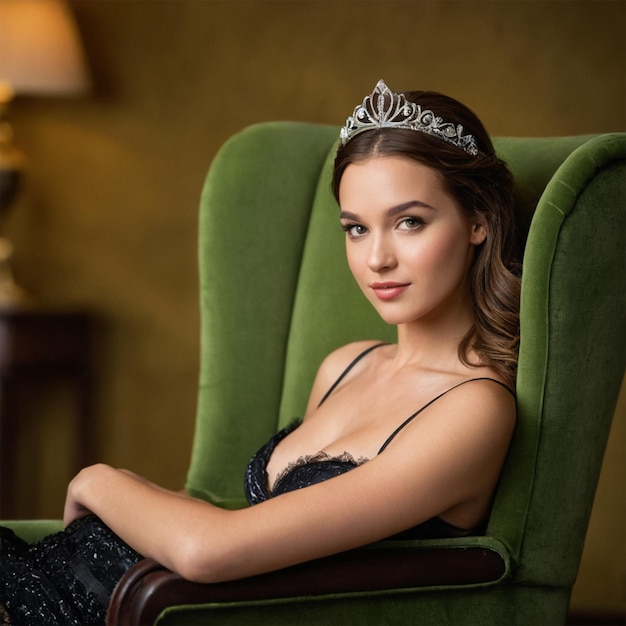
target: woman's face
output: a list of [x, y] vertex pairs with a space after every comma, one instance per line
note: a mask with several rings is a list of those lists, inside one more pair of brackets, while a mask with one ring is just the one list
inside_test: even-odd
[[391, 324], [401, 324], [458, 314], [466, 316], [471, 304], [467, 284], [467, 275], [472, 262], [475, 246], [485, 240], [484, 226], [470, 223], [457, 202], [445, 189], [439, 173], [434, 169], [402, 157], [373, 157], [350, 165], [343, 174], [339, 191], [342, 226], [346, 232], [347, 257], [350, 268], [361, 289], [385, 321]]

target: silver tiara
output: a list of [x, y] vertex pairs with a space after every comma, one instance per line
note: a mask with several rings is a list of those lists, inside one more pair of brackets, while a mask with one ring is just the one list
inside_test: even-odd
[[420, 105], [408, 101], [403, 94], [396, 94], [387, 87], [383, 80], [380, 80], [372, 93], [364, 98], [363, 103], [354, 109], [352, 116], [348, 117], [345, 125], [341, 130], [340, 137], [342, 145], [346, 145], [353, 137], [367, 130], [386, 128], [408, 129], [422, 132], [441, 139], [462, 149], [467, 153], [474, 156], [479, 154], [474, 136], [469, 134], [463, 135], [463, 129], [462, 125], [444, 121], [441, 117], [437, 117], [432, 111], [422, 109]]

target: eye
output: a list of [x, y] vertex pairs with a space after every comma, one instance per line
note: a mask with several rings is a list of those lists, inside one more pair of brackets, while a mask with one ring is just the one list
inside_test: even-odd
[[355, 239], [361, 237], [367, 233], [367, 229], [363, 226], [355, 223], [342, 223], [341, 226], [342, 230], [344, 230], [350, 238]]
[[419, 217], [414, 216], [412, 217], [406, 217], [401, 219], [398, 223], [398, 227], [400, 230], [411, 231], [417, 230], [421, 228], [425, 223], [423, 219]]

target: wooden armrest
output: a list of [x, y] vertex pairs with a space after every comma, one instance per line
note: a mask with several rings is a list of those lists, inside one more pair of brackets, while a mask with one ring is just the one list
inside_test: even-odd
[[221, 583], [205, 584], [190, 582], [149, 559], [139, 562], [126, 573], [113, 592], [107, 616], [108, 626], [140, 626], [152, 624], [165, 608], [175, 605], [243, 601], [356, 592], [448, 585], [481, 584], [498, 581], [506, 572], [506, 563], [498, 552], [482, 546], [444, 548], [440, 547], [403, 547], [383, 543], [253, 577]]

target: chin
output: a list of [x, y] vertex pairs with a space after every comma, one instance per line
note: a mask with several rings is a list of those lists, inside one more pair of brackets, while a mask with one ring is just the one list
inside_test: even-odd
[[386, 323], [390, 325], [398, 325], [410, 323], [416, 321], [420, 316], [409, 315], [398, 311], [381, 310], [381, 308], [377, 308], [377, 311], [382, 320]]
[[376, 310], [383, 321], [390, 325], [403, 325], [410, 324], [421, 321], [431, 321], [437, 317], [441, 312], [438, 308], [421, 309], [416, 311], [415, 308], [410, 310], [398, 308], [394, 309], [388, 306], [375, 306]]

